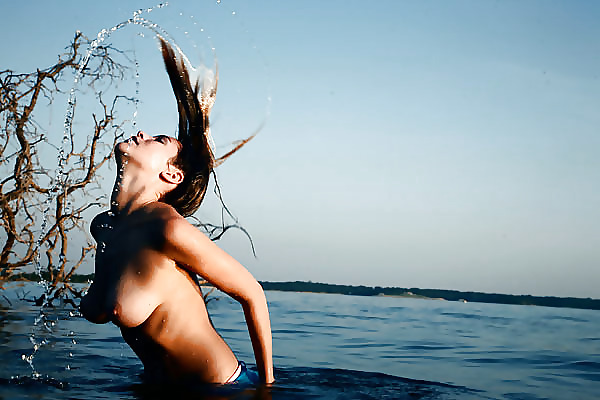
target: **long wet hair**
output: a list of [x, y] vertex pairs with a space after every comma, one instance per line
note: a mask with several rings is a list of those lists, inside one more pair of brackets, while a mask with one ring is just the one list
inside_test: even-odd
[[178, 58], [170, 44], [163, 39], [159, 38], [163, 58], [177, 102], [179, 118], [178, 129], [178, 139], [181, 144], [179, 152], [169, 163], [183, 171], [184, 179], [177, 187], [162, 196], [161, 201], [171, 205], [183, 216], [189, 216], [195, 212], [203, 201], [209, 182], [210, 176], [216, 167], [251, 139], [254, 135], [240, 142], [230, 151], [219, 158], [215, 158], [211, 145], [211, 141], [209, 129], [209, 114], [216, 95], [216, 80], [213, 87], [205, 88], [200, 85], [198, 78], [193, 86], [183, 58]]

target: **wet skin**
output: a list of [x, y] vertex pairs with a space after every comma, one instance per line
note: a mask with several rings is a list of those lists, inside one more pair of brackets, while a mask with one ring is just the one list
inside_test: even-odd
[[161, 203], [154, 203], [123, 217], [112, 217], [107, 213], [100, 214], [92, 221], [91, 232], [97, 241], [105, 243], [105, 249], [96, 251], [95, 280], [81, 303], [82, 314], [89, 320], [96, 323], [112, 322], [120, 328], [124, 338], [144, 364], [145, 374], [154, 381], [174, 381], [196, 379], [205, 382], [223, 383], [231, 376], [237, 367], [237, 358], [212, 326], [199, 288], [188, 272], [167, 255], [169, 251], [169, 220], [182, 218], [170, 207]]
[[155, 381], [186, 381], [224, 383], [236, 370], [238, 363], [234, 354], [212, 326], [200, 290], [189, 274], [197, 274], [242, 304], [259, 374], [265, 384], [273, 382], [272, 341], [268, 307], [262, 287], [246, 269], [192, 225], [169, 205], [159, 201], [160, 196], [177, 186], [183, 178], [183, 172], [169, 162], [177, 153], [181, 144], [174, 139], [163, 136], [150, 136], [140, 131], [136, 136], [117, 145], [115, 149], [116, 162], [123, 172], [117, 179], [111, 202], [115, 204], [114, 214], [102, 213], [95, 217], [90, 226], [91, 232], [98, 243], [95, 267], [95, 279], [79, 306], [85, 319], [98, 323], [105, 323], [111, 321], [121, 329], [122, 335], [144, 364], [146, 374]]

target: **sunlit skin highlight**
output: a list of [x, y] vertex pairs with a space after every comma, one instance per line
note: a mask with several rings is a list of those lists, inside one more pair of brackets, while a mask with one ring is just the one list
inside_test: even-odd
[[140, 132], [115, 147], [115, 159], [121, 171], [115, 183], [111, 210], [95, 217], [91, 225], [91, 232], [97, 242], [106, 244], [104, 248], [96, 253], [94, 282], [81, 302], [81, 311], [85, 318], [96, 323], [112, 322], [120, 328], [123, 337], [144, 364], [145, 373], [152, 381], [225, 383], [237, 368], [239, 362], [229, 347], [212, 326], [200, 289], [192, 276], [197, 274], [242, 304], [253, 347], [260, 378], [267, 383], [274, 382], [273, 372], [270, 323], [266, 299], [261, 286], [247, 270], [186, 220], [171, 206], [161, 201], [164, 194], [174, 189], [184, 179], [184, 172], [170, 163], [182, 147], [178, 140], [164, 135], [152, 136]]

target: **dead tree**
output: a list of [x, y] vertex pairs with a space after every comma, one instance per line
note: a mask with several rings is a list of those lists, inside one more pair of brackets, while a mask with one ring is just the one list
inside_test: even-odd
[[[117, 140], [123, 135], [124, 120], [118, 120], [116, 112], [117, 105], [132, 98], [115, 95], [106, 103], [103, 98], [103, 92], [96, 87], [108, 88], [112, 82], [125, 79], [129, 64], [120, 60], [127, 55], [108, 45], [100, 45], [94, 49], [88, 65], [80, 66], [91, 41], [79, 32], [54, 65], [31, 73], [19, 73], [9, 70], [0, 71], [0, 243], [0, 288], [13, 275], [34, 264], [41, 265], [50, 288], [49, 295], [55, 298], [67, 293], [78, 294], [69, 284], [69, 280], [94, 247], [90, 242], [82, 248], [76, 259], [68, 259], [68, 245], [75, 232], [85, 228], [82, 214], [91, 207], [101, 204], [103, 195], [94, 195], [92, 188], [99, 187], [97, 172], [111, 157]], [[62, 150], [64, 169], [61, 184], [57, 185], [57, 177], [52, 175], [54, 166], [44, 165], [40, 158], [40, 148], [50, 144], [45, 127], [36, 122], [36, 111], [52, 103], [57, 95], [67, 93], [74, 81], [66, 77], [79, 70], [80, 82], [93, 91], [101, 111], [91, 114], [92, 129], [77, 134], [87, 138], [84, 143], [74, 140], [72, 128], [66, 129], [65, 134], [71, 139], [54, 151]]]

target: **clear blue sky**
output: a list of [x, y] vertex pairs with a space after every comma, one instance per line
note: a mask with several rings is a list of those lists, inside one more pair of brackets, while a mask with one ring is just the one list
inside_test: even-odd
[[[148, 15], [176, 37], [185, 52], [194, 53], [192, 43], [203, 49], [216, 48], [220, 77], [212, 131], [220, 151], [231, 141], [248, 135], [270, 116], [257, 138], [218, 169], [226, 202], [253, 236], [259, 257], [255, 260], [243, 235], [235, 233], [220, 243], [262, 280], [309, 280], [333, 283], [436, 288], [541, 295], [600, 297], [600, 3], [591, 1], [220, 1], [177, 1]], [[155, 5], [150, 1], [110, 2], [4, 2], [0, 7], [2, 67], [24, 72], [51, 65], [78, 29], [90, 36], [129, 17], [134, 9]], [[141, 104], [138, 126], [151, 133], [174, 133], [176, 112], [168, 82], [150, 34], [141, 39], [129, 28], [113, 34], [115, 44], [135, 49], [141, 64]], [[65, 108], [55, 103], [50, 118], [58, 137]], [[209, 204], [199, 215], [216, 220], [215, 209]]]

